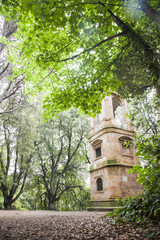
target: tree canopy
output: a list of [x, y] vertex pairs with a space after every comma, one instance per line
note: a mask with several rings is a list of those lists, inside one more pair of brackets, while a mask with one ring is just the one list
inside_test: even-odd
[[40, 179], [43, 184], [45, 189], [44, 193], [46, 194], [48, 201], [48, 209], [52, 210], [56, 210], [56, 204], [62, 197], [66, 193], [73, 192], [75, 193], [74, 189], [78, 188], [83, 191], [84, 179], [85, 179], [86, 161], [86, 157], [84, 153], [86, 142], [88, 135], [88, 119], [85, 118], [79, 115], [75, 109], [71, 109], [69, 112], [61, 113], [58, 118], [53, 119], [44, 124], [41, 124], [38, 129], [40, 135], [39, 140], [35, 141], [35, 147], [37, 154], [37, 160], [39, 163], [39, 167], [38, 171], [40, 176]]
[[55, 208], [63, 210], [69, 209], [69, 210], [86, 208], [89, 198], [89, 193], [86, 189], [86, 177], [88, 172], [87, 168], [88, 160], [88, 154], [86, 149], [89, 129], [88, 118], [80, 115], [77, 110], [72, 108], [71, 111], [67, 111], [60, 114], [57, 118], [55, 117], [45, 122], [42, 116], [42, 109], [41, 105], [38, 101], [31, 104], [26, 100], [27, 96], [20, 91], [14, 91], [16, 92], [0, 104], [1, 113], [0, 118], [0, 204], [0, 208], [11, 209], [9, 208], [28, 209], [51, 209]]
[[33, 106], [29, 105], [24, 98], [18, 101], [13, 95], [11, 99], [9, 97], [7, 105], [9, 110], [14, 108], [14, 113], [6, 110], [6, 113], [0, 117], [0, 179], [0, 191], [2, 192], [4, 201], [4, 209], [10, 209], [12, 204], [19, 198], [23, 191], [30, 168], [31, 163], [33, 159], [34, 147], [34, 141], [36, 133], [34, 132], [35, 124], [33, 113]]
[[[72, 106], [80, 108], [90, 115], [101, 110], [98, 104], [108, 91], [119, 91], [119, 93], [128, 97], [134, 94], [142, 93], [148, 88], [156, 88], [158, 96], [160, 96], [160, 90], [159, 79], [160, 75], [159, 52], [159, 38], [160, 16], [158, 11], [160, 4], [158, 0], [153, 1], [149, 0], [105, 0], [101, 1], [93, 0], [71, 0], [62, 1], [56, 0], [20, 0], [22, 1], [3, 0], [1, 6], [1, 12], [8, 20], [12, 19], [17, 21], [18, 30], [15, 36], [18, 40], [14, 45], [14, 51], [10, 46], [9, 60], [22, 68], [14, 66], [14, 77], [18, 76], [25, 73], [25, 78], [28, 90], [34, 94], [39, 92], [43, 92], [44, 107], [49, 114], [68, 109]], [[135, 68], [140, 74], [140, 68], [144, 72], [138, 80], [134, 75]], [[118, 74], [121, 67], [126, 74]], [[127, 71], [124, 69], [128, 61]], [[3, 42], [7, 44], [7, 40], [3, 39]]]

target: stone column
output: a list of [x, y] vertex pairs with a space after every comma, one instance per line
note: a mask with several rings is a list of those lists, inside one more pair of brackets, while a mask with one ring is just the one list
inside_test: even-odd
[[128, 109], [128, 107], [126, 99], [124, 99], [123, 102], [123, 114], [124, 124], [125, 128], [129, 130], [133, 130], [133, 126], [132, 128], [129, 117], [127, 117]]
[[94, 134], [94, 125], [95, 123], [94, 118], [91, 118], [91, 125], [90, 132], [90, 136]]
[[112, 96], [106, 96], [102, 103], [102, 127], [107, 126], [105, 125], [109, 125], [111, 124], [111, 120], [114, 118], [113, 113], [112, 98]]

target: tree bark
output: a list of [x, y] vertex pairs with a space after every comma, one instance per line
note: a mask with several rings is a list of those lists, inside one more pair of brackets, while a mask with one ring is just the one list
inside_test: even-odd
[[13, 204], [12, 199], [9, 198], [8, 193], [3, 193], [4, 199], [4, 209], [6, 210], [10, 210], [11, 208], [12, 202]]
[[3, 200], [4, 205], [4, 209], [7, 210], [11, 209], [11, 207], [12, 203], [13, 203], [11, 198], [9, 197], [8, 193], [8, 189], [6, 185], [2, 183], [1, 182], [0, 189], [2, 191], [4, 202]]
[[139, 3], [142, 11], [154, 22], [160, 27], [160, 13], [159, 13], [151, 7], [148, 5], [146, 0], [139, 0]]
[[13, 204], [9, 201], [4, 201], [4, 209], [7, 210], [11, 210], [11, 205]]
[[51, 194], [49, 194], [48, 197], [48, 202], [49, 200], [48, 206], [48, 210], [51, 210], [56, 211], [56, 202], [54, 196]]
[[55, 202], [49, 202], [49, 204], [48, 209], [51, 210], [56, 211], [57, 209], [56, 210], [56, 206]]

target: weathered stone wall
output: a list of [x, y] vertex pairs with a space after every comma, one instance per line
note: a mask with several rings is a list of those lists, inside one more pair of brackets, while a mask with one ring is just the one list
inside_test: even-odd
[[[137, 178], [136, 174], [128, 173], [129, 169], [138, 163], [138, 158], [136, 157], [134, 132], [126, 116], [127, 108], [127, 104], [126, 100], [121, 99], [114, 94], [105, 98], [102, 103], [102, 112], [96, 118], [91, 120], [90, 145], [91, 154], [90, 159], [91, 163], [90, 172], [91, 200], [99, 202], [102, 201], [107, 203], [108, 205], [108, 201], [113, 200], [116, 198], [125, 198], [129, 196], [135, 196], [141, 192], [142, 188], [137, 182]], [[122, 114], [122, 115], [120, 124], [116, 119], [116, 110], [119, 106]], [[98, 183], [97, 179], [101, 179], [103, 184], [103, 190], [99, 190], [97, 187]]]
[[[140, 185], [136, 182], [137, 177], [136, 174], [127, 173], [130, 168], [125, 166], [105, 166], [105, 167], [90, 172], [91, 190], [91, 199], [99, 200], [103, 200], [119, 198], [125, 198], [129, 196], [135, 196], [140, 193], [142, 189]], [[97, 186], [96, 182], [99, 177], [102, 178], [103, 184], [103, 190], [101, 191], [97, 191]]]
[[[98, 168], [104, 165], [106, 160], [114, 161], [115, 160], [119, 161], [119, 163], [122, 163], [127, 164], [132, 166], [138, 163], [138, 158], [134, 155], [136, 154], [134, 144], [135, 144], [134, 133], [133, 131], [125, 130], [120, 129], [115, 127], [107, 127], [102, 129], [98, 132], [98, 133], [91, 136], [90, 139], [90, 144], [91, 154], [90, 158], [91, 162], [91, 167]], [[129, 148], [125, 147], [122, 146], [122, 142], [119, 139], [123, 137], [129, 137], [132, 141], [133, 145]], [[97, 147], [101, 146], [101, 155], [98, 159], [97, 157], [96, 159], [95, 150], [97, 146], [94, 144], [97, 140], [98, 139], [101, 143], [97, 145], [99, 146]]]

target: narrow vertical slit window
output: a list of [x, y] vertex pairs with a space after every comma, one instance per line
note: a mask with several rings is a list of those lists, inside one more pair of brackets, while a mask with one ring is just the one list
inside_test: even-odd
[[98, 178], [97, 181], [97, 191], [102, 191], [103, 189], [103, 183], [101, 178]]
[[97, 158], [101, 156], [101, 147], [97, 147], [99, 148], [95, 149], [96, 153], [96, 158]]

